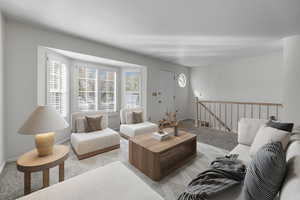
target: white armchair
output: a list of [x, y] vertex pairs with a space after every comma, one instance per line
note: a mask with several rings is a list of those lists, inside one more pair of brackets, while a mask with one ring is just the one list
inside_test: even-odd
[[[72, 114], [72, 125], [71, 144], [73, 149], [79, 160], [93, 156], [102, 153], [116, 149], [120, 147], [120, 138], [119, 133], [109, 128], [108, 127], [108, 118], [107, 113], [96, 111], [92, 112], [80, 112]], [[99, 116], [99, 114], [103, 116], [101, 124], [102, 130], [86, 133], [85, 130], [86, 124], [85, 116]]]
[[144, 116], [143, 115], [143, 119], [145, 119], [145, 114], [143, 108], [139, 108], [141, 107], [137, 108], [131, 108], [121, 109], [120, 114], [121, 125], [120, 126], [120, 135], [125, 138], [128, 139], [137, 135], [155, 132], [156, 131], [158, 131], [158, 125], [145, 120], [141, 123], [137, 123], [135, 124], [131, 123], [130, 117], [132, 112], [143, 112]]

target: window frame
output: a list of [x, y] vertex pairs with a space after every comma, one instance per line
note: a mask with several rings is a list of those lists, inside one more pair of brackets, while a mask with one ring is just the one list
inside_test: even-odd
[[[92, 68], [87, 65], [84, 65], [83, 63], [83, 65], [75, 67], [76, 72], [73, 78], [75, 78], [77, 86], [77, 90], [76, 95], [74, 98], [79, 111], [97, 111], [98, 109], [98, 69], [94, 69], [96, 70], [95, 76], [94, 80], [93, 78], [88, 78], [87, 75], [87, 73], [85, 77], [80, 77], [79, 74], [79, 68], [82, 68], [80, 67], [87, 69], [93, 69], [95, 68]], [[78, 98], [80, 93], [85, 93], [85, 97], [87, 101], [88, 97], [88, 93], [94, 93], [95, 99], [94, 104], [95, 108], [94, 110], [88, 109], [86, 110], [80, 109], [79, 104]], [[95, 83], [95, 89], [92, 91], [87, 90], [88, 83], [87, 85], [88, 80], [89, 81], [94, 81]], [[78, 87], [79, 85], [80, 80], [84, 80], [86, 82], [85, 86], [86, 84], [85, 90], [81, 91], [79, 90], [80, 88]]]
[[[72, 91], [73, 96], [72, 100], [73, 108], [72, 110], [78, 112], [101, 111], [99, 112], [115, 113], [117, 112], [118, 104], [118, 88], [117, 83], [119, 74], [117, 68], [112, 66], [106, 66], [96, 63], [84, 62], [86, 61], [73, 60], [72, 64], [74, 72], [72, 74], [72, 81], [73, 85], [72, 87], [73, 93]], [[79, 94], [78, 81], [77, 83], [78, 77], [78, 66], [80, 66], [83, 65], [88, 68], [93, 68], [97, 70], [97, 97], [96, 99], [97, 103], [96, 107], [98, 107], [94, 110], [81, 110], [78, 105], [78, 101], [77, 98]], [[115, 73], [114, 94], [115, 98], [114, 99], [114, 108], [111, 110], [103, 109], [101, 110], [99, 109], [101, 101], [101, 91], [100, 93], [101, 84], [100, 73], [104, 71], [105, 72], [113, 72]]]
[[[142, 107], [143, 99], [142, 89], [143, 85], [142, 83], [143, 79], [143, 74], [142, 70], [135, 68], [131, 68], [133, 69], [124, 69], [122, 73], [123, 78], [122, 85], [122, 96], [123, 98], [122, 105], [123, 103], [122, 107], [127, 108], [129, 108]], [[139, 101], [138, 105], [133, 106], [129, 106], [126, 102], [126, 73], [128, 73], [129, 72], [136, 72], [140, 74], [139, 79], [139, 92], [138, 90], [139, 96]]]

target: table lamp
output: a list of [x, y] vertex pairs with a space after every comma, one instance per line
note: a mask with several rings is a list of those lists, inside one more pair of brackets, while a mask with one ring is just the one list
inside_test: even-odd
[[18, 132], [21, 134], [30, 135], [35, 135], [35, 141], [37, 152], [40, 157], [50, 155], [54, 152], [53, 151], [55, 132], [56, 131], [62, 130], [68, 127], [68, 123], [61, 116], [52, 106], [38, 106], [25, 122]]

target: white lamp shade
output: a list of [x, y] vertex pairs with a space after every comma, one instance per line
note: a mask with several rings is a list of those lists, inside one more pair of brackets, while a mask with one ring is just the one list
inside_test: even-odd
[[33, 135], [43, 133], [53, 132], [65, 129], [69, 126], [65, 119], [61, 117], [61, 115], [51, 106], [38, 106], [35, 111], [31, 114], [27, 120], [19, 130], [18, 132], [22, 134]]

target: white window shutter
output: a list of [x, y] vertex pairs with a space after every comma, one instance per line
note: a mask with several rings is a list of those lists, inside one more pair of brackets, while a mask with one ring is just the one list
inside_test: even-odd
[[66, 65], [63, 63], [59, 61], [55, 60], [47, 59], [47, 105], [50, 105], [54, 107], [62, 116], [66, 117], [67, 115], [67, 78]]

